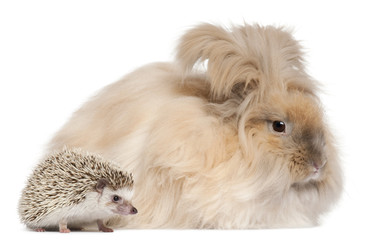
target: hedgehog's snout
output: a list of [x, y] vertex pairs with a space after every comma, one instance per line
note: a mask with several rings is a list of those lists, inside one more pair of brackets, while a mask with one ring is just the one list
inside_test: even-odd
[[131, 214], [133, 215], [138, 213], [138, 210], [131, 204], [127, 202], [126, 202], [122, 204], [117, 206], [117, 208], [115, 212], [116, 213], [122, 215], [127, 215]]
[[134, 206], [131, 210], [131, 214], [137, 214], [138, 212], [138, 211]]

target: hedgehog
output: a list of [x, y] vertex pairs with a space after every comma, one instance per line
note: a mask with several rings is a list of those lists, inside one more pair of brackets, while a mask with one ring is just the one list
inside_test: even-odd
[[73, 228], [81, 229], [84, 224], [97, 223], [99, 231], [108, 232], [112, 232], [113, 229], [106, 227], [103, 221], [115, 215], [124, 215], [135, 214], [139, 211], [131, 204], [131, 199], [133, 195], [133, 185], [134, 181], [131, 173], [123, 172], [115, 165], [109, 162], [104, 161], [102, 157], [96, 154], [85, 152], [79, 149], [69, 149], [65, 147], [62, 151], [53, 153], [38, 164], [27, 181], [26, 187], [23, 189], [18, 208], [21, 221], [29, 228], [39, 231], [46, 231], [46, 229], [59, 229], [60, 232], [67, 233]]

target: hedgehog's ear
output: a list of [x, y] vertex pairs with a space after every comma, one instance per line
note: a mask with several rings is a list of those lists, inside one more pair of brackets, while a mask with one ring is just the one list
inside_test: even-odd
[[98, 180], [96, 186], [96, 191], [100, 193], [102, 193], [104, 188], [108, 185], [108, 183], [106, 179], [102, 178]]

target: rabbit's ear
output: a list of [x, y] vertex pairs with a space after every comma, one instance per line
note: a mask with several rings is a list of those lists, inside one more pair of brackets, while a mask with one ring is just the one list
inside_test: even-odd
[[259, 68], [257, 59], [245, 51], [244, 40], [226, 29], [209, 24], [203, 24], [189, 31], [181, 38], [177, 53], [177, 60], [183, 69], [188, 73], [192, 71], [195, 64], [202, 63], [207, 64], [206, 68], [207, 80], [210, 82], [212, 99], [222, 99], [227, 98], [232, 94], [243, 95], [245, 91], [257, 87], [259, 80]]
[[182, 37], [177, 50], [177, 61], [183, 68], [189, 74], [197, 63], [207, 63], [206, 75], [211, 87], [212, 98], [216, 100], [222, 99], [226, 99], [232, 96], [241, 97], [246, 95], [253, 91], [254, 95], [262, 97], [272, 89], [277, 91], [294, 90], [315, 94], [316, 85], [312, 79], [306, 74], [303, 62], [301, 48], [299, 44], [286, 29], [269, 26], [263, 27], [256, 25], [251, 26], [249, 25], [234, 27], [229, 30], [209, 24], [203, 24], [189, 31]]

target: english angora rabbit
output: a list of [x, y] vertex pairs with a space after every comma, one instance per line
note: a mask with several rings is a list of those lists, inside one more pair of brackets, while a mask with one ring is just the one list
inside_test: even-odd
[[342, 190], [342, 175], [333, 137], [325, 120], [321, 103], [317, 95], [317, 84], [305, 71], [300, 44], [283, 28], [254, 25], [235, 26], [229, 29], [208, 24], [202, 24], [188, 31], [180, 40], [175, 61], [170, 63], [156, 63], [142, 67], [117, 82], [106, 87], [75, 113], [69, 122], [59, 131], [50, 144], [49, 150], [60, 149], [64, 146], [81, 148], [101, 154], [107, 159], [111, 159], [127, 171], [133, 172], [135, 180], [134, 205], [139, 207], [139, 214], [125, 219], [113, 219], [110, 223], [117, 223], [127, 228], [213, 228], [230, 229], [253, 228], [297, 227], [317, 225], [321, 215], [329, 210], [339, 198]]

